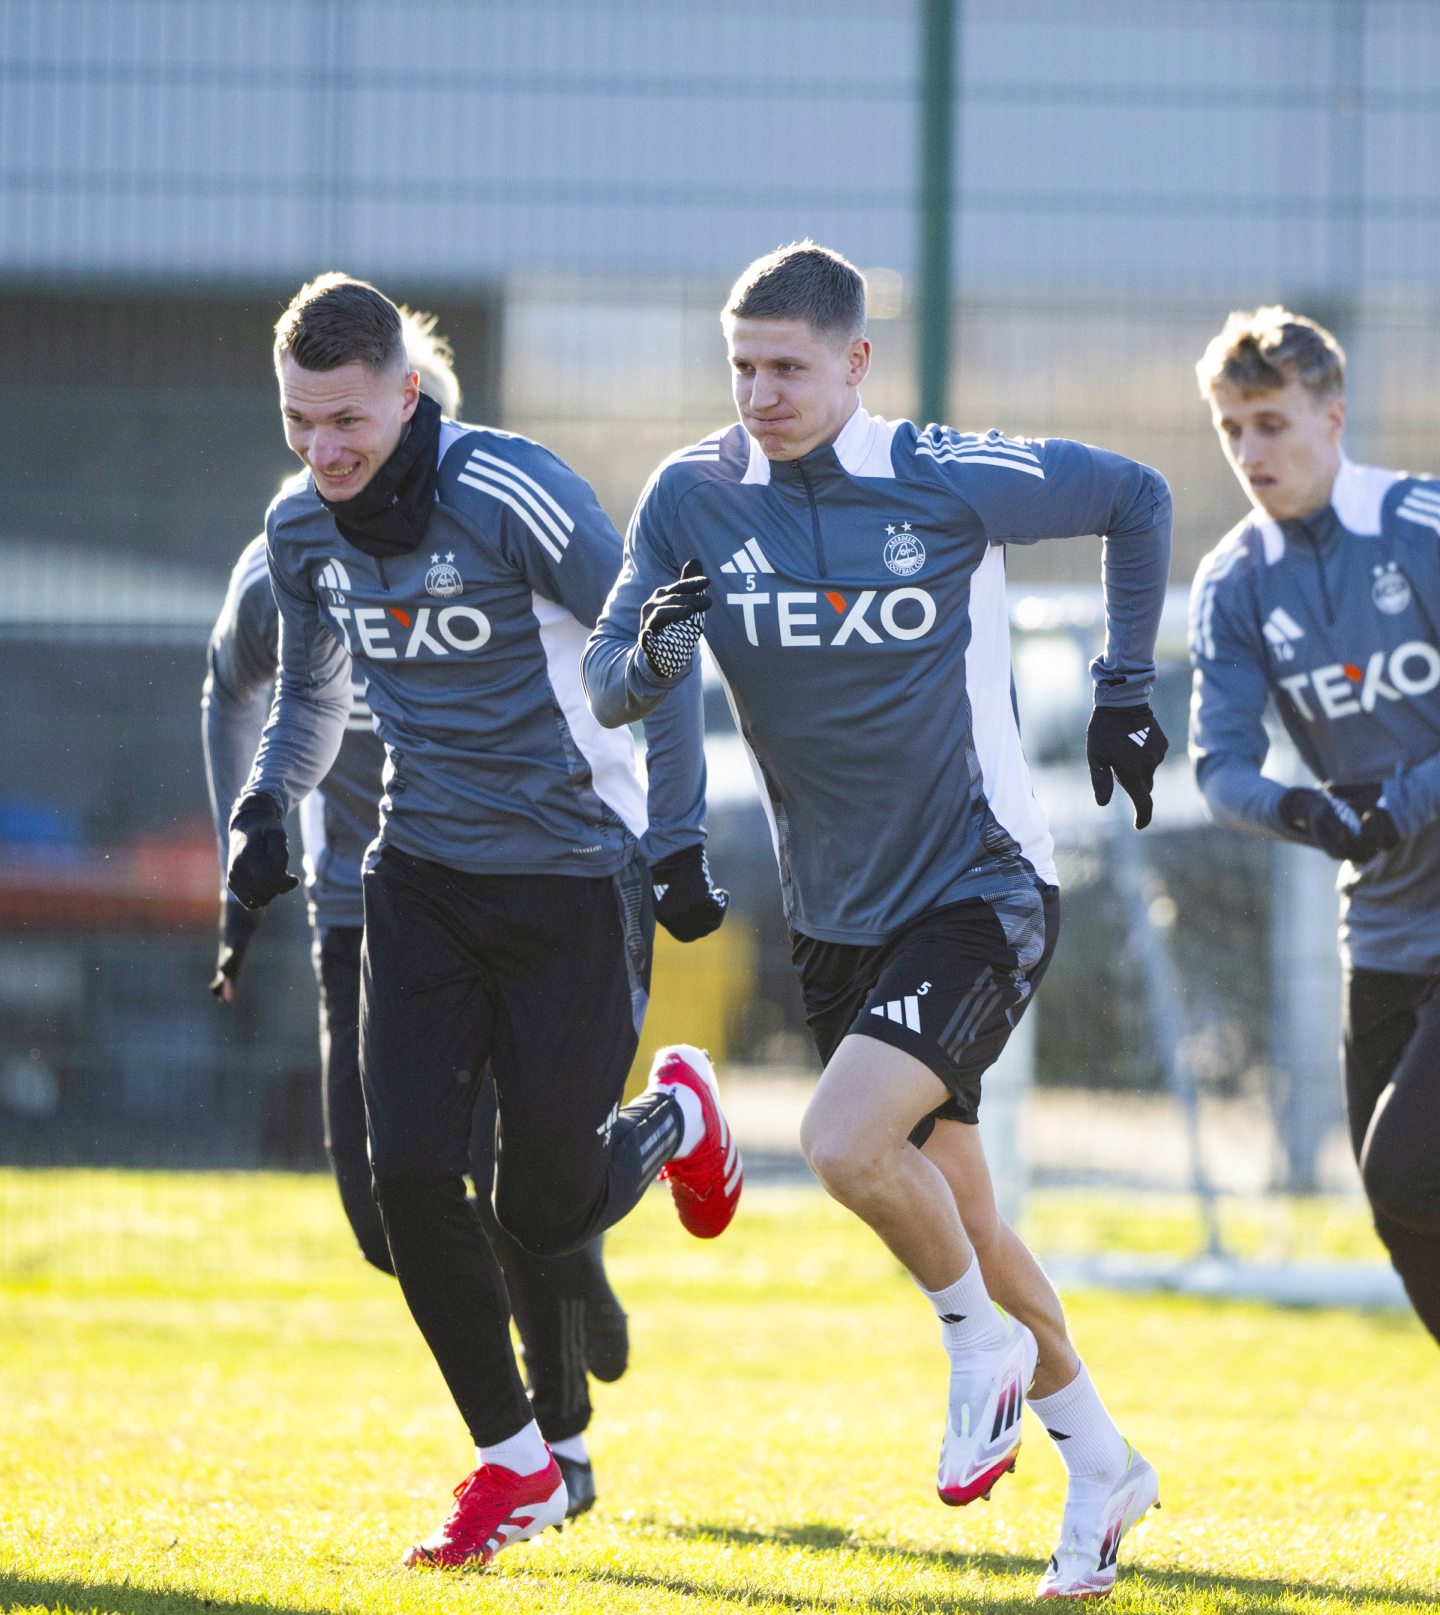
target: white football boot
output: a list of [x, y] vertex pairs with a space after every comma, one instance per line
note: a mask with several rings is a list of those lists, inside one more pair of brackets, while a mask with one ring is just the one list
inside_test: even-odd
[[1037, 1596], [1042, 1599], [1101, 1599], [1109, 1596], [1115, 1586], [1118, 1550], [1123, 1536], [1140, 1522], [1150, 1507], [1159, 1508], [1158, 1475], [1152, 1466], [1127, 1443], [1127, 1469], [1108, 1492], [1073, 1500], [1068, 1495], [1061, 1526], [1060, 1542], [1040, 1581]]
[[1033, 1377], [1038, 1351], [1034, 1335], [1025, 1325], [1007, 1318], [1011, 1334], [999, 1350], [972, 1353], [951, 1366], [948, 1411], [939, 1464], [937, 1491], [942, 1501], [954, 1507], [987, 1497], [998, 1478], [1014, 1469], [1019, 1446], [1024, 1398]]

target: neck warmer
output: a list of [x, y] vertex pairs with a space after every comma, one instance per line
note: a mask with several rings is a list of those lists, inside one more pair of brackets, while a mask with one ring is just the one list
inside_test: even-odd
[[414, 551], [421, 544], [433, 509], [438, 478], [437, 452], [441, 414], [439, 405], [422, 393], [403, 439], [370, 481], [354, 498], [333, 502], [316, 493], [345, 538], [372, 558], [384, 559]]

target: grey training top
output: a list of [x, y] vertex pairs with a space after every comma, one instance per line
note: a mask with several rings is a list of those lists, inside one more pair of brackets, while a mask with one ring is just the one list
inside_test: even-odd
[[585, 707], [579, 671], [580, 652], [621, 564], [622, 542], [588, 485], [542, 445], [512, 434], [443, 421], [436, 506], [419, 551], [378, 561], [345, 540], [304, 472], [288, 482], [266, 516], [268, 569], [280, 617], [278, 696], [245, 791], [268, 793], [289, 810], [327, 776], [340, 746], [351, 704], [351, 662], [362, 676], [386, 757], [379, 807], [380, 831], [369, 857], [383, 844], [472, 873], [611, 875], [641, 851], [653, 861], [701, 841], [705, 782], [700, 679], [691, 677], [648, 723], [649, 803], [628, 733], [607, 733]]
[[1197, 780], [1212, 817], [1220, 824], [1295, 840], [1279, 819], [1278, 804], [1285, 787], [1261, 774], [1269, 747], [1262, 716], [1270, 698], [1310, 772], [1324, 782], [1384, 781], [1384, 801], [1403, 839], [1400, 847], [1363, 865], [1341, 864], [1341, 953], [1358, 967], [1419, 975], [1440, 971], [1440, 496], [1440, 483], [1346, 461], [1337, 476], [1329, 507], [1303, 522], [1276, 523], [1258, 510], [1239, 523], [1203, 561], [1196, 575], [1191, 602], [1191, 652], [1194, 671], [1190, 749]]
[[624, 568], [584, 656], [587, 693], [601, 720], [615, 725], [644, 710], [667, 688], [636, 644], [641, 606], [693, 556], [709, 576], [715, 603], [706, 615], [705, 638], [725, 680], [770, 818], [787, 914], [794, 929], [823, 940], [872, 945], [927, 909], [977, 896], [996, 901], [1055, 876], [1051, 839], [1022, 753], [1011, 675], [1003, 545], [1053, 536], [1103, 534], [1108, 643], [1093, 665], [1098, 703], [1125, 706], [1148, 699], [1169, 557], [1170, 499], [1164, 479], [1140, 464], [1074, 442], [1025, 440], [885, 421], [858, 407], [835, 442], [792, 462], [769, 462], [739, 423], [669, 458], [651, 479], [630, 527]]
[[[279, 618], [269, 581], [263, 532], [247, 545], [233, 569], [224, 605], [211, 634], [202, 707], [207, 779], [220, 847], [222, 872], [228, 856], [228, 819], [250, 770], [274, 696], [278, 661]], [[363, 925], [361, 873], [365, 851], [377, 832], [384, 748], [374, 729], [363, 683], [356, 685], [342, 745], [328, 776], [299, 804], [305, 876], [311, 923], [320, 928]]]

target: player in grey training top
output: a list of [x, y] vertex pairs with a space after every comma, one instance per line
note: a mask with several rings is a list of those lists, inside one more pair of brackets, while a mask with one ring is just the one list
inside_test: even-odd
[[1021, 750], [1010, 672], [1004, 545], [1063, 535], [1103, 534], [1108, 643], [1093, 667], [1097, 703], [1087, 742], [1098, 801], [1108, 803], [1115, 775], [1134, 800], [1137, 827], [1149, 823], [1151, 778], [1166, 745], [1148, 705], [1169, 554], [1170, 500], [1164, 480], [1148, 468], [1092, 447], [884, 421], [864, 410], [858, 390], [869, 366], [863, 279], [838, 255], [806, 241], [756, 261], [738, 279], [723, 317], [740, 422], [669, 458], [645, 489], [628, 534], [624, 568], [583, 662], [590, 703], [608, 724], [642, 713], [683, 675], [700, 631], [719, 665], [769, 813], [807, 1011], [826, 1068], [803, 1123], [802, 1144], [824, 1187], [876, 1229], [935, 1305], [953, 1366], [938, 1488], [946, 1503], [969, 1503], [1013, 1465], [1024, 1393], [1032, 1381], [1072, 1476], [1060, 1546], [1042, 1588], [1049, 1595], [1094, 1595], [1113, 1584], [1117, 1538], [1156, 1498], [1155, 1474], [1115, 1430], [1070, 1345], [1058, 1299], [1033, 1258], [999, 1216], [975, 1125], [982, 1072], [997, 1056], [1047, 966], [1059, 922], [1051, 841]]
[[667, 898], [688, 889], [696, 936], [723, 919], [724, 898], [706, 878], [699, 825], [704, 779], [698, 679], [689, 679], [652, 728], [651, 769], [665, 770], [674, 805], [651, 831], [628, 735], [606, 734], [584, 708], [578, 656], [619, 567], [622, 544], [587, 484], [536, 442], [443, 419], [406, 362], [399, 310], [372, 285], [330, 274], [302, 288], [276, 325], [275, 360], [287, 440], [305, 467], [273, 504], [266, 520], [268, 566], [281, 619], [279, 692], [250, 778], [230, 817], [229, 889], [249, 908], [291, 889], [283, 815], [326, 777], [344, 734], [353, 667], [363, 674], [386, 755], [379, 835], [365, 858], [360, 1061], [375, 1195], [400, 1288], [474, 1438], [477, 1462], [440, 1529], [405, 1555], [407, 1566], [479, 1564], [564, 1517], [567, 1488], [530, 1412], [510, 1342], [505, 1291], [494, 1252], [466, 1207], [464, 1178], [475, 1101], [488, 1067], [499, 1107], [493, 1203], [500, 1226], [538, 1256], [572, 1251], [623, 1216], [664, 1168], [683, 1224], [706, 1237], [723, 1231], [740, 1193], [741, 1169], [704, 1056], [685, 1048], [662, 1050], [645, 1095], [620, 1108], [648, 989], [649, 874], [639, 848], [647, 836]]
[[[344, 740], [323, 785], [304, 799], [299, 809], [320, 1004], [322, 1098], [326, 1148], [348, 1220], [364, 1258], [386, 1273], [394, 1271], [372, 1191], [359, 1067], [360, 962], [363, 915], [360, 867], [377, 830], [384, 748], [373, 727], [363, 684], [357, 684]], [[579, 1251], [542, 1260], [529, 1254], [499, 1228], [485, 1196], [473, 1202], [500, 1259], [521, 1338], [535, 1415], [565, 1477], [570, 1515], [586, 1511], [596, 1499], [595, 1477], [583, 1434], [592, 1416], [586, 1368], [604, 1381], [623, 1374], [628, 1354], [627, 1318], [605, 1275], [601, 1235]], [[279, 622], [261, 534], [245, 547], [232, 573], [226, 600], [211, 636], [203, 706], [207, 777], [224, 859], [230, 810], [251, 768], [273, 697], [278, 663]], [[460, 391], [447, 343], [434, 335], [434, 318], [401, 309], [407, 354], [424, 390], [453, 418], [459, 415]], [[260, 918], [223, 891], [220, 962], [211, 989], [223, 1002], [232, 1002], [245, 951]], [[471, 1177], [482, 1186], [494, 1178], [494, 1088], [487, 1084], [471, 1135]], [[656, 821], [663, 823], [665, 771], [662, 766], [651, 781]]]
[[[1226, 457], [1255, 507], [1204, 560], [1194, 581], [1191, 633], [1194, 685], [1190, 746], [1198, 783], [1217, 823], [1314, 845], [1340, 862], [1345, 1087], [1352, 1142], [1379, 1231], [1423, 1323], [1440, 1337], [1440, 916], [1440, 482], [1353, 463], [1344, 455], [1344, 356], [1331, 333], [1301, 316], [1273, 307], [1233, 314], [1196, 367]], [[1270, 699], [1319, 787], [1287, 788], [1262, 774], [1269, 746], [1262, 717]]]

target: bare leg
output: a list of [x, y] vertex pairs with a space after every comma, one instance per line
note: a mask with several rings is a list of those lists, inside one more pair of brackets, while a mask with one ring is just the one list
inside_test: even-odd
[[923, 1148], [926, 1158], [937, 1167], [949, 1186], [968, 1240], [975, 1250], [989, 1296], [1033, 1331], [1040, 1349], [1031, 1395], [1046, 1397], [1076, 1379], [1081, 1363], [1070, 1341], [1060, 1299], [1033, 1255], [1000, 1215], [977, 1126], [942, 1119]]
[[925, 1290], [938, 1290], [955, 1282], [970, 1267], [972, 1250], [953, 1191], [940, 1169], [908, 1140], [913, 1127], [947, 1098], [947, 1090], [936, 1075], [912, 1055], [864, 1035], [850, 1034], [841, 1042], [816, 1088], [801, 1125], [800, 1144], [814, 1172], [829, 1194], [868, 1224]]

